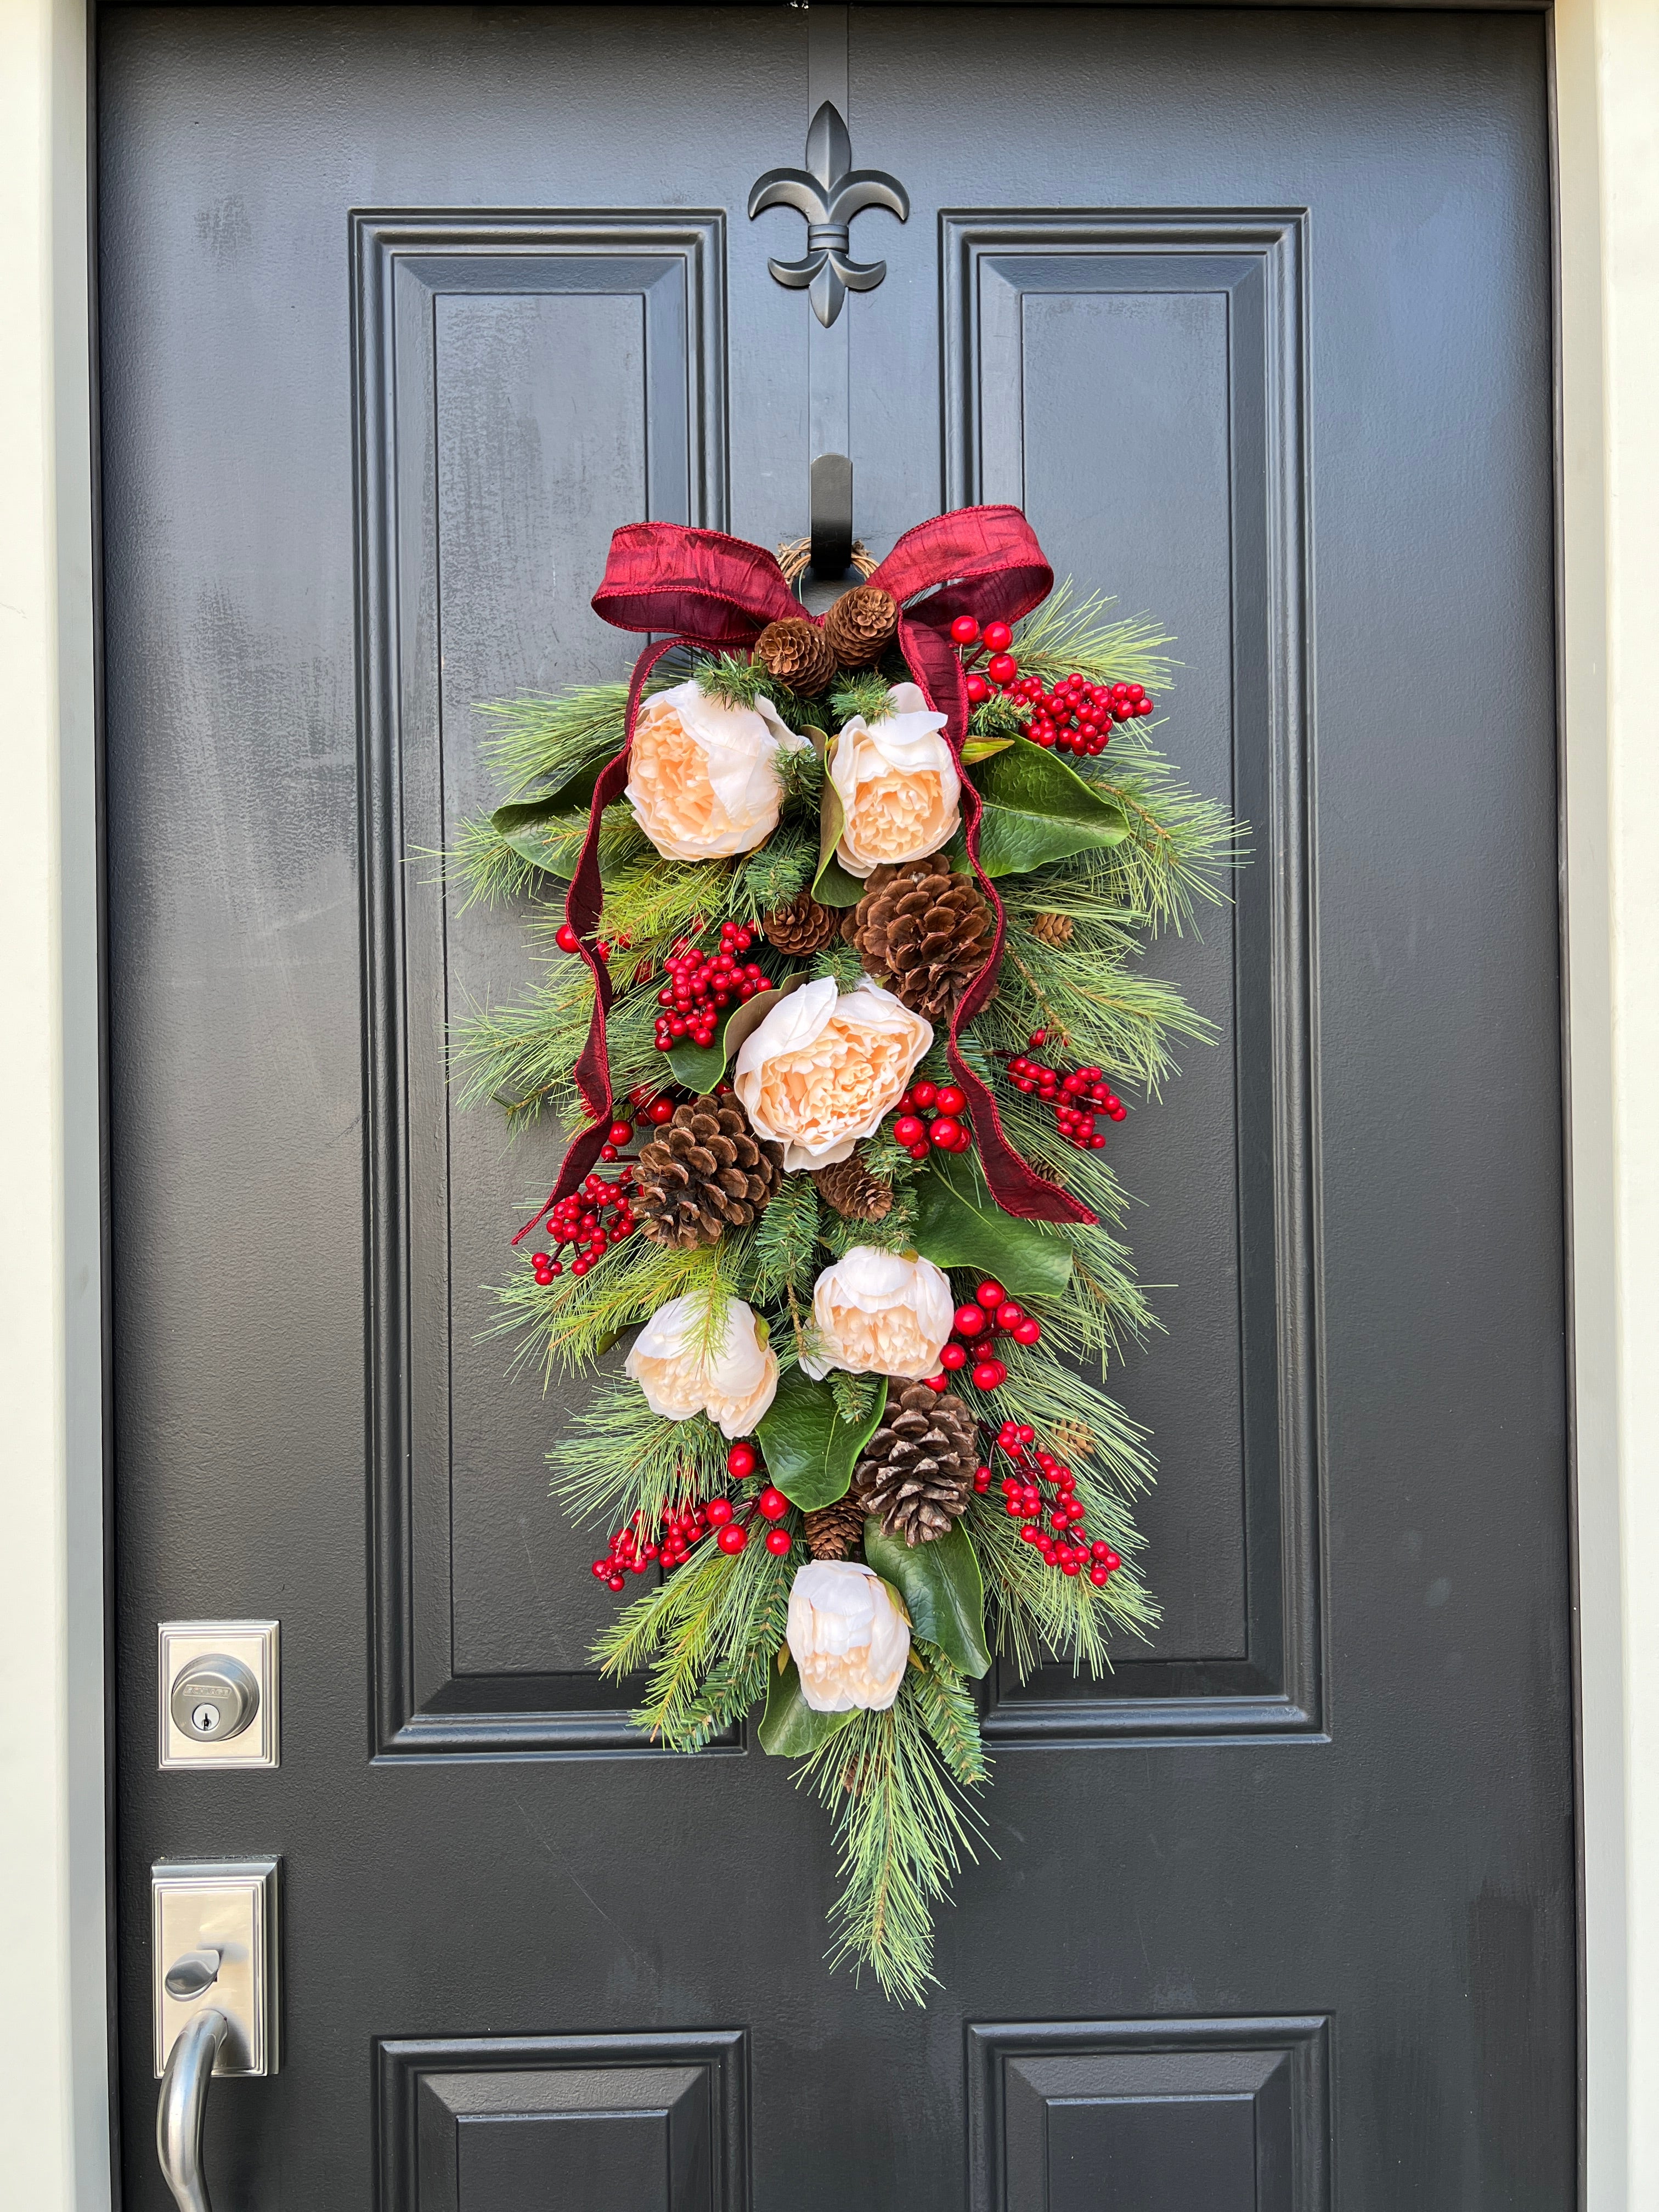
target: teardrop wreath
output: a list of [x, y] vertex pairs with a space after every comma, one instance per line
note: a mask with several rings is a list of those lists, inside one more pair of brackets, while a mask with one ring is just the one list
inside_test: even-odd
[[[932, 1976], [933, 1910], [984, 1833], [974, 1796], [988, 1777], [973, 1686], [1000, 1656], [1022, 1677], [1051, 1655], [1100, 1674], [1112, 1639], [1154, 1623], [1132, 1506], [1152, 1474], [1143, 1432], [1092, 1378], [1152, 1322], [1120, 1233], [1125, 1200], [1108, 1160], [1109, 1132], [1172, 1071], [1171, 1042], [1209, 1034], [1177, 992], [1138, 966], [1146, 943], [1219, 897], [1241, 835], [1224, 805], [1187, 790], [1149, 738], [1168, 640], [1060, 586], [1021, 513], [998, 506], [944, 514], [909, 532], [820, 619], [805, 613], [778, 558], [720, 532], [647, 524], [618, 529], [594, 608], [618, 627], [651, 634], [630, 681], [494, 706], [493, 757], [514, 797], [465, 833], [457, 860], [476, 895], [529, 902], [533, 942], [560, 955], [526, 1003], [475, 1019], [460, 1044], [468, 1097], [505, 1097], [514, 1125], [550, 1111], [576, 1128], [552, 1193], [515, 1238], [530, 1265], [501, 1291], [501, 1322], [555, 1375], [591, 1375], [592, 1395], [550, 1455], [555, 1492], [574, 1520], [612, 1531], [592, 1571], [613, 1593], [641, 1583], [596, 1648], [607, 1675], [645, 1679], [637, 1725], [674, 1750], [695, 1751], [761, 1706], [760, 1743], [800, 1768], [833, 1817], [842, 1881], [830, 1960], [870, 1964], [888, 1994], [921, 2002]], [[621, 1369], [601, 1356], [637, 1328]]]

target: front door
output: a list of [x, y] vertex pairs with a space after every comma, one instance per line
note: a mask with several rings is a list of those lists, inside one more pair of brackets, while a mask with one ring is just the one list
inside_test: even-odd
[[[261, 2212], [1559, 2212], [1575, 2185], [1574, 1899], [1555, 867], [1546, 48], [1528, 14], [933, 7], [116, 10], [103, 18], [101, 330], [114, 1262], [123, 2166], [131, 2207], [167, 2202], [153, 2149], [149, 1871], [155, 1860], [279, 1856], [283, 1863], [282, 2069], [213, 2091], [204, 2156], [215, 2203]], [[854, 462], [854, 526], [875, 551], [943, 507], [1009, 500], [1024, 507], [1058, 572], [1157, 615], [1181, 660], [1170, 746], [1252, 825], [1235, 904], [1153, 956], [1218, 1027], [1115, 1152], [1164, 1333], [1131, 1355], [1116, 1390], [1152, 1435], [1159, 1486], [1143, 1514], [1163, 1626], [1099, 1685], [1054, 1669], [984, 1686], [992, 1851], [965, 1869], [937, 1935], [939, 1984], [922, 2013], [828, 1972], [823, 1913], [835, 1893], [828, 1824], [747, 1732], [689, 1759], [632, 1734], [588, 1650], [613, 1603], [546, 1494], [544, 1455], [572, 1399], [506, 1374], [507, 1347], [485, 1335], [508, 1237], [552, 1181], [557, 1139], [461, 1110], [447, 1079], [447, 1042], [471, 1007], [503, 1002], [525, 973], [518, 920], [459, 898], [440, 862], [460, 823], [492, 803], [477, 702], [624, 672], [632, 647], [588, 609], [613, 526], [644, 516], [724, 526], [772, 545], [808, 528], [808, 465], [822, 451]], [[157, 1765], [158, 1623], [280, 1620], [281, 1763], [272, 1770]], [[886, 278], [824, 328], [768, 257], [805, 250], [799, 216], [747, 201], [763, 171], [800, 165], [809, 115], [831, 96], [848, 118], [854, 161], [894, 174], [910, 198], [903, 225], [871, 211], [852, 248]]]

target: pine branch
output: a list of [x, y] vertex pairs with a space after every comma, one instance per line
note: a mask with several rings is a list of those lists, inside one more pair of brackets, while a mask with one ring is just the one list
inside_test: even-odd
[[802, 720], [813, 720], [811, 704], [777, 682], [760, 660], [725, 653], [697, 659], [694, 665], [695, 678], [705, 696], [729, 707], [753, 708], [761, 697], [769, 700], [787, 727], [798, 728]]
[[1145, 617], [1107, 618], [1115, 599], [1097, 592], [1078, 599], [1071, 578], [1059, 584], [1041, 606], [1016, 626], [1013, 647], [1022, 674], [1039, 676], [1048, 684], [1075, 671], [1094, 683], [1138, 682], [1157, 695], [1169, 690], [1175, 665], [1162, 649], [1173, 641]]
[[861, 1421], [868, 1413], [874, 1392], [876, 1378], [869, 1374], [854, 1375], [841, 1370], [833, 1370], [829, 1379], [838, 1419], [851, 1424]]
[[635, 1382], [614, 1370], [597, 1376], [588, 1401], [566, 1422], [548, 1455], [552, 1492], [574, 1524], [620, 1527], [638, 1513], [654, 1528], [670, 1508], [681, 1508], [726, 1486], [727, 1442], [717, 1427], [702, 1414], [678, 1422], [653, 1413]]
[[789, 1286], [806, 1280], [812, 1275], [818, 1232], [819, 1204], [816, 1188], [808, 1175], [785, 1176], [755, 1228], [750, 1276], [750, 1296], [755, 1304], [770, 1307], [784, 1296]]
[[[510, 700], [482, 703], [477, 710], [490, 726], [481, 750], [508, 797], [515, 797], [539, 783], [559, 784], [595, 759], [612, 757], [623, 743], [629, 686], [623, 682], [578, 686], [557, 696], [529, 694]], [[661, 688], [660, 679], [647, 684], [647, 692]]]
[[933, 1910], [985, 1832], [978, 1812], [963, 1800], [933, 1743], [913, 1687], [918, 1670], [908, 1668], [896, 1702], [888, 1711], [863, 1711], [812, 1755], [799, 1771], [832, 1814], [844, 1887], [830, 1915], [836, 1936], [830, 1955], [832, 1966], [848, 1960], [872, 1967], [886, 1995], [921, 2004], [932, 1981]]
[[860, 716], [871, 726], [890, 718], [893, 709], [889, 696], [890, 684], [885, 674], [872, 672], [844, 676], [830, 694], [830, 706], [837, 731], [855, 716]]
[[924, 1668], [914, 1691], [921, 1717], [953, 1778], [962, 1787], [981, 1786], [988, 1778], [990, 1762], [986, 1755], [973, 1699], [958, 1669], [939, 1650], [925, 1646]]

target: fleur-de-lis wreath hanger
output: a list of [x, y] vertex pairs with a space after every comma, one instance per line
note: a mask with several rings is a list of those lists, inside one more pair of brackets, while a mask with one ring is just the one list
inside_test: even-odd
[[850, 226], [853, 216], [870, 207], [883, 207], [905, 221], [909, 212], [908, 194], [893, 176], [875, 170], [852, 170], [850, 137], [843, 118], [833, 103], [826, 100], [813, 118], [805, 139], [805, 170], [779, 168], [760, 176], [750, 191], [748, 210], [750, 220], [774, 205], [792, 207], [807, 219], [807, 252], [799, 260], [769, 259], [769, 272], [781, 286], [808, 290], [813, 311], [826, 329], [836, 320], [848, 289], [862, 292], [876, 289], [885, 278], [886, 262], [860, 263], [850, 258]]

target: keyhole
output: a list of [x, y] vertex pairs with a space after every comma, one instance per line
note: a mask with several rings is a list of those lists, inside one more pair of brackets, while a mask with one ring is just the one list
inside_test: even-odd
[[216, 1728], [221, 1717], [220, 1707], [213, 1704], [203, 1703], [193, 1708], [191, 1717], [191, 1726], [200, 1735], [209, 1735]]

